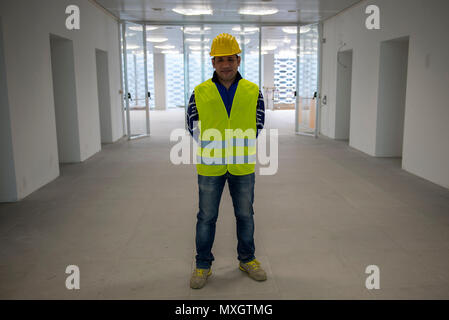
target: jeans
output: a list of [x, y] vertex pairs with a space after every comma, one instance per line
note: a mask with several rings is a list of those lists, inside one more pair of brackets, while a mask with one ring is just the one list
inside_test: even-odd
[[215, 236], [216, 223], [218, 216], [219, 206], [223, 189], [227, 179], [233, 204], [236, 220], [236, 224], [238, 244], [237, 249], [238, 255], [238, 259], [244, 263], [251, 261], [255, 258], [254, 254], [255, 250], [254, 239], [254, 221], [253, 217], [254, 213], [253, 209], [254, 195], [255, 173], [241, 176], [233, 175], [228, 172], [221, 176], [206, 176], [198, 175], [199, 197], [199, 211], [197, 215], [196, 236], [196, 267], [206, 269], [210, 268], [214, 259], [212, 252], [211, 252]]

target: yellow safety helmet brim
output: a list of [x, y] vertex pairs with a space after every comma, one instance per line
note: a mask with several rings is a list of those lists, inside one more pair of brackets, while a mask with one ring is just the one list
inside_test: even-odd
[[223, 33], [214, 38], [210, 52], [210, 56], [216, 57], [225, 56], [229, 56], [241, 53], [241, 50], [237, 41], [234, 36], [226, 33]]

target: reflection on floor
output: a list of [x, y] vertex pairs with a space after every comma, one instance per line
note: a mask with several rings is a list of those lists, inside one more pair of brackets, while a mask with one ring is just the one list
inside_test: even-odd
[[[182, 111], [152, 112], [152, 137], [102, 146], [103, 150], [82, 164], [62, 165], [60, 177], [16, 204], [0, 204], [0, 299], [45, 298], [52, 299], [354, 299], [449, 299], [449, 191], [401, 170], [399, 159], [373, 158], [349, 147], [346, 143], [323, 138], [315, 139], [294, 134], [293, 118], [285, 111], [267, 112], [267, 127], [279, 128], [279, 170], [274, 176], [261, 176], [257, 165], [255, 195], [256, 255], [268, 272], [268, 281], [261, 283], [254, 282], [239, 270], [236, 249], [235, 220], [229, 192], [226, 186], [222, 199], [213, 251], [215, 258], [212, 275], [203, 289], [194, 291], [189, 288], [189, 280], [194, 261], [196, 216], [197, 212], [197, 178], [194, 165], [174, 165], [169, 162], [170, 143], [168, 135], [172, 128], [184, 128], [184, 116]], [[80, 290], [70, 291], [65, 288], [67, 265], [77, 265], [80, 269]], [[380, 290], [365, 289], [366, 269], [371, 264], [380, 268]]]

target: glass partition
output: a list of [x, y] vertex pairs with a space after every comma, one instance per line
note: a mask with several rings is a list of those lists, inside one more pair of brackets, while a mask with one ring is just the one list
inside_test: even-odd
[[296, 46], [297, 40], [296, 31], [296, 26], [293, 27], [271, 26], [262, 28], [262, 61], [263, 77], [262, 81], [263, 87], [263, 92], [265, 99], [266, 109], [271, 110], [291, 110], [291, 112], [285, 112], [285, 117], [289, 117], [293, 123], [293, 110], [295, 110], [296, 72], [297, 67], [296, 54]]
[[298, 83], [299, 81], [298, 99], [297, 126], [296, 130], [298, 133], [314, 135], [315, 134], [316, 124], [317, 99], [315, 98], [318, 91], [318, 44], [319, 38], [318, 25], [309, 25], [307, 26], [301, 26], [300, 31], [299, 66]]
[[189, 99], [194, 87], [212, 77], [214, 71], [209, 53], [213, 38], [222, 33], [228, 33], [235, 36], [242, 50], [239, 71], [244, 78], [259, 85], [264, 96], [266, 110], [285, 110], [285, 114], [295, 125], [290, 131], [303, 134], [316, 134], [316, 120], [317, 108], [314, 97], [318, 89], [318, 59], [319, 31], [317, 25], [303, 26], [266, 26], [243, 24], [206, 24], [178, 26], [170, 25], [141, 25], [127, 22], [122, 28], [122, 58], [125, 105], [126, 128], [130, 138], [150, 134], [150, 111], [161, 110], [182, 109], [186, 112]]
[[184, 72], [183, 49], [183, 40], [181, 26], [165, 26], [147, 25], [147, 54], [150, 68], [148, 72], [149, 86], [151, 99], [150, 100], [150, 110], [164, 110], [184, 107], [184, 100], [183, 96], [184, 90]]
[[147, 81], [145, 73], [145, 65], [146, 61], [144, 52], [146, 45], [143, 40], [145, 36], [142, 25], [130, 23], [126, 23], [124, 29], [124, 40], [123, 42], [125, 47], [123, 52], [126, 52], [124, 59], [125, 92], [127, 129], [129, 138], [137, 137], [148, 134], [148, 127], [149, 123], [148, 114], [148, 107], [146, 99], [146, 85]]

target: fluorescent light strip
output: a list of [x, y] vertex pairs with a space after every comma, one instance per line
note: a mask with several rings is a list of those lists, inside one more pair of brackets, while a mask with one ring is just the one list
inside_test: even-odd
[[180, 14], [189, 16], [194, 15], [211, 15], [213, 14], [213, 10], [208, 8], [173, 8], [172, 10], [177, 13]]
[[[185, 41], [188, 42], [201, 42], [201, 39], [199, 38], [186, 38]], [[203, 41], [203, 42], [207, 42], [211, 40], [207, 38], [206, 37]]]
[[212, 28], [208, 27], [204, 27], [202, 31], [201, 28], [202, 27], [185, 27], [184, 29], [183, 27], [183, 32], [189, 34], [204, 34], [206, 30], [207, 31], [208, 31]]
[[175, 47], [174, 45], [157, 45], [159, 46], [155, 46], [155, 48], [167, 50], [172, 49], [176, 48]]
[[180, 52], [176, 50], [165, 50], [160, 53], [164, 54], [180, 54]]
[[[284, 27], [283, 26], [282, 31], [289, 34], [297, 34], [297, 27], [295, 26], [291, 27]], [[311, 28], [307, 26], [302, 26], [304, 27], [300, 27], [300, 32], [301, 34], [309, 32], [311, 29]]]
[[147, 38], [148, 43], [149, 42], [153, 42], [158, 43], [164, 42], [168, 40], [168, 38], [162, 38], [151, 37]]
[[246, 15], [271, 15], [276, 13], [279, 11], [278, 9], [273, 7], [269, 8], [269, 7], [264, 8], [256, 7], [247, 7], [239, 9], [239, 14]]

